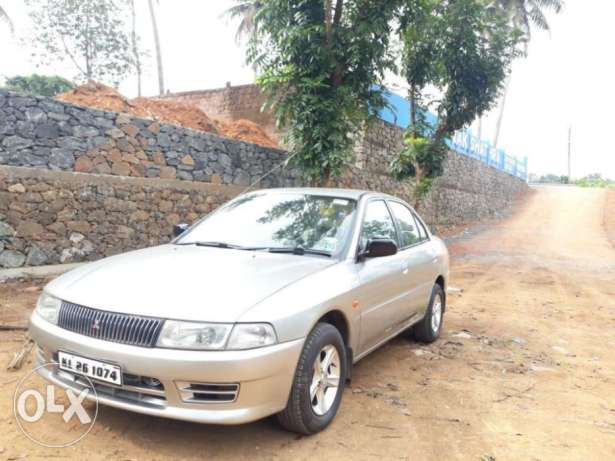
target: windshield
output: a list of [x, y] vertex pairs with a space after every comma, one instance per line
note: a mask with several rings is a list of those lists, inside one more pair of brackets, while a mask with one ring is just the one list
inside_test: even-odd
[[206, 242], [214, 242], [247, 249], [265, 249], [300, 248], [335, 255], [343, 249], [350, 231], [357, 203], [351, 199], [295, 193], [275, 193], [259, 192], [239, 197], [206, 218], [177, 241], [178, 244], [196, 244]]

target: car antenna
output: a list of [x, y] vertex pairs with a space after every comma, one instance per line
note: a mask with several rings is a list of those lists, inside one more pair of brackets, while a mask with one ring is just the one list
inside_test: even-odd
[[245, 189], [238, 195], [244, 194], [250, 190], [268, 176], [275, 171], [281, 167], [287, 165], [290, 161], [297, 153], [296, 151], [288, 157], [261, 176], [254, 181]]

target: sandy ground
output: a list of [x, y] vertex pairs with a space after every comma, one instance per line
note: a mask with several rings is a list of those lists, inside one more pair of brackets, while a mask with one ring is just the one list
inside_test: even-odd
[[[615, 199], [604, 190], [561, 187], [539, 187], [511, 218], [451, 240], [450, 248], [453, 256], [452, 284], [463, 292], [451, 295], [442, 339], [426, 347], [403, 338], [395, 339], [359, 363], [335, 421], [325, 432], [309, 438], [282, 432], [271, 419], [239, 427], [213, 427], [142, 416], [102, 407], [93, 431], [78, 445], [63, 449], [46, 449], [33, 444], [18, 431], [11, 412], [15, 381], [32, 367], [32, 361], [17, 372], [0, 371], [0, 460], [63, 458], [99, 460], [204, 459], [231, 460], [391, 459], [450, 460], [615, 460], [615, 251], [606, 235], [615, 231]], [[35, 284], [18, 282], [0, 285], [0, 323], [19, 323], [25, 320], [38, 293]], [[0, 364], [5, 364], [21, 344], [22, 332], [0, 333]], [[60, 423], [49, 425], [49, 432], [65, 430]]]

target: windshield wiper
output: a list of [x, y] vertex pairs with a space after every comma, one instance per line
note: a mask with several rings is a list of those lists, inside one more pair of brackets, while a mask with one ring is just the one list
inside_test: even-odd
[[177, 243], [177, 245], [194, 245], [198, 246], [211, 247], [227, 249], [244, 249], [244, 247], [238, 245], [230, 244], [225, 242], [211, 241], [192, 241], [194, 242]]
[[332, 255], [331, 253], [326, 251], [314, 249], [305, 248], [299, 246], [295, 247], [274, 247], [252, 248], [249, 249], [253, 250], [263, 250], [267, 251], [271, 253], [285, 253], [297, 255], [301, 255], [310, 254], [331, 257]]
[[248, 247], [226, 243], [227, 242], [211, 241], [195, 241], [191, 242], [186, 242], [176, 243], [176, 245], [191, 245], [229, 249], [233, 249], [251, 251], [266, 251], [272, 253], [284, 253], [298, 255], [310, 254], [331, 257], [331, 253], [326, 251], [313, 249], [304, 248], [299, 246], [295, 247]]

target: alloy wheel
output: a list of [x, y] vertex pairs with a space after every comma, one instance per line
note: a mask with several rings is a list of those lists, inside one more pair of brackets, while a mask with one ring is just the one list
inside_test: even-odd
[[314, 361], [313, 370], [313, 376], [310, 388], [310, 398], [313, 410], [316, 415], [321, 416], [325, 414], [330, 410], [334, 403], [339, 389], [341, 368], [340, 357], [336, 348], [332, 345], [326, 345], [321, 350]]
[[440, 296], [436, 295], [433, 305], [432, 309], [431, 322], [432, 332], [437, 333], [438, 332], [441, 324], [442, 318], [442, 302]]

